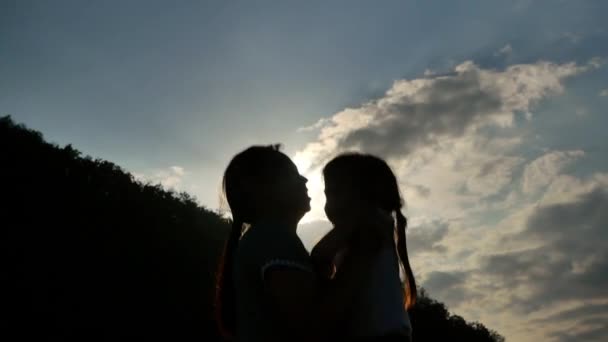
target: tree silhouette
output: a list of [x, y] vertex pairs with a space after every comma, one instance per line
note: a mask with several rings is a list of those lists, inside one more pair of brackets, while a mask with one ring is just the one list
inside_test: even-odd
[[0, 157], [2, 188], [0, 196], [2, 203], [2, 258], [10, 289], [4, 296], [9, 302], [2, 305], [3, 325], [23, 338], [47, 336], [58, 339], [113, 340], [134, 337], [184, 339], [216, 338], [209, 305], [212, 301], [215, 264], [228, 226], [227, 222], [209, 210], [199, 207], [186, 193], [178, 194], [163, 190], [159, 185], [142, 184], [114, 164], [103, 160], [84, 157], [69, 145], [62, 148], [44, 142], [41, 134], [16, 125], [7, 117], [0, 119]]
[[[1, 117], [0, 125], [0, 273], [4, 288], [0, 301], [0, 331], [2, 340], [44, 340], [113, 341], [130, 340], [207, 341], [219, 340], [212, 314], [215, 269], [230, 223], [210, 210], [199, 206], [189, 194], [166, 191], [159, 185], [141, 183], [114, 163], [85, 156], [69, 145], [62, 148], [44, 141], [41, 134], [14, 123], [10, 117]], [[478, 323], [468, 324], [461, 317], [449, 315], [444, 305], [427, 297], [422, 295], [412, 314], [416, 341], [436, 341], [448, 336], [453, 340], [480, 341], [503, 341], [502, 337]]]
[[457, 315], [451, 315], [444, 304], [430, 298], [424, 289], [420, 288], [417, 302], [413, 309], [409, 312], [411, 321], [413, 328], [413, 341], [447, 341], [452, 340], [474, 342], [483, 342], [487, 341], [504, 342], [504, 338], [496, 332], [488, 329], [482, 324], [478, 322], [468, 323], [461, 317]]

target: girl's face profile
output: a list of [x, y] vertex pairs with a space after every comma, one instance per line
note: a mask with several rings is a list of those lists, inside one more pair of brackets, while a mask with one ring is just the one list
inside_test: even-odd
[[325, 179], [325, 198], [326, 196], [325, 212], [328, 219], [334, 224], [338, 222], [343, 221], [349, 217], [349, 216], [354, 214], [356, 198], [351, 194], [334, 182], [328, 179]]
[[325, 178], [325, 192], [326, 202], [324, 207], [327, 218], [336, 226], [356, 224], [361, 216], [368, 216], [380, 207], [369, 201], [369, 198], [364, 198], [361, 192], [357, 189], [347, 185], [341, 184], [340, 180], [333, 180]]

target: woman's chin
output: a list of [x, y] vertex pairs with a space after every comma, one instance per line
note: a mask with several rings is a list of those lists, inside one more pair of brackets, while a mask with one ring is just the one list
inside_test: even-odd
[[309, 203], [307, 203], [303, 205], [302, 210], [302, 211], [304, 214], [309, 212], [311, 209], [311, 207]]

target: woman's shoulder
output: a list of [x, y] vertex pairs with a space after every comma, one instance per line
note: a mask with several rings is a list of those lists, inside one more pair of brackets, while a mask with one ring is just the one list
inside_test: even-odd
[[302, 242], [295, 232], [290, 232], [282, 227], [272, 226], [268, 224], [253, 225], [244, 233], [240, 240], [237, 250], [240, 259], [258, 266], [261, 266], [273, 260], [282, 260], [296, 262], [310, 262], [310, 257]]
[[243, 233], [239, 241], [239, 245], [244, 247], [251, 248], [255, 250], [272, 249], [284, 245], [292, 245], [301, 242], [295, 232], [291, 232], [287, 229], [277, 224], [262, 223], [250, 226]]

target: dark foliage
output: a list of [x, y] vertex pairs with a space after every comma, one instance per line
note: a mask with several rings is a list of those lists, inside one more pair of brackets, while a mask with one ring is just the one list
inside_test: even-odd
[[213, 277], [218, 254], [229, 225], [216, 214], [198, 206], [187, 194], [176, 194], [163, 190], [160, 186], [139, 183], [129, 174], [110, 162], [83, 157], [69, 145], [63, 148], [46, 143], [40, 134], [16, 125], [8, 117], [0, 120], [1, 238], [2, 279], [9, 284], [2, 296], [2, 332], [13, 331], [19, 340], [45, 336], [53, 339], [91, 341], [96, 340], [159, 339], [166, 337], [168, 341], [185, 340], [209, 340], [216, 337], [210, 307], [213, 296]]
[[[16, 124], [7, 116], [0, 119], [0, 278], [4, 284], [0, 302], [0, 339], [5, 340], [45, 340], [114, 341], [125, 340], [210, 341], [219, 340], [212, 315], [213, 279], [219, 254], [230, 224], [213, 212], [199, 206], [185, 193], [176, 194], [162, 189], [159, 185], [141, 184], [115, 164], [103, 160], [84, 157], [69, 145], [62, 148], [45, 142], [41, 134]], [[459, 316], [450, 316], [443, 305], [428, 298], [423, 293], [412, 313], [416, 341], [462, 340], [471, 341], [501, 341], [501, 337], [478, 323], [468, 324]]]
[[496, 332], [488, 329], [482, 324], [478, 322], [468, 323], [461, 317], [457, 315], [451, 315], [445, 305], [430, 298], [424, 289], [420, 289], [416, 304], [413, 309], [409, 311], [414, 334], [414, 341], [456, 341], [479, 342], [504, 342], [504, 338]]

